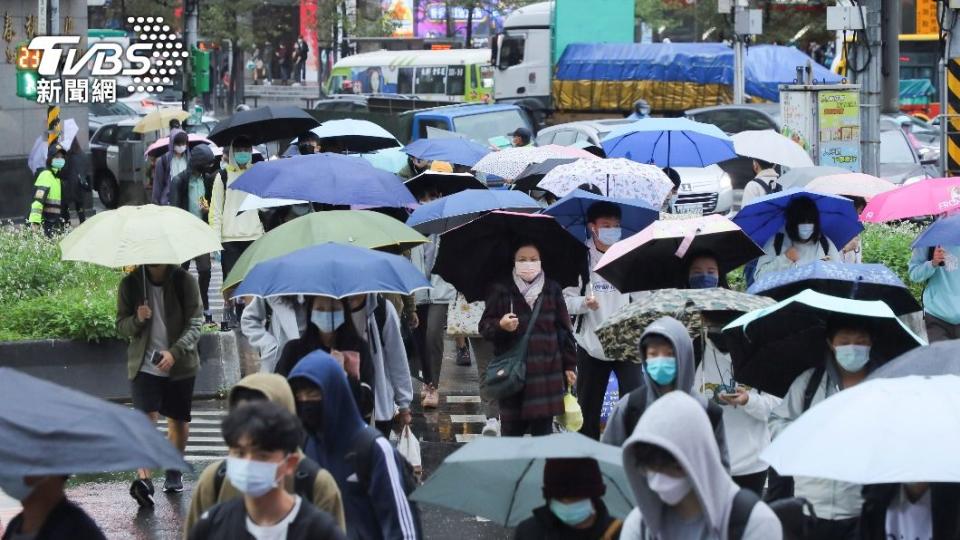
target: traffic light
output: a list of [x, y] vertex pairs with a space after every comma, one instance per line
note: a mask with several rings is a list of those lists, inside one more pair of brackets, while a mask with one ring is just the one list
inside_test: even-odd
[[17, 96], [28, 99], [35, 102], [37, 98], [37, 83], [39, 76], [37, 69], [40, 63], [41, 51], [28, 49], [26, 42], [22, 42], [17, 46], [16, 53], [16, 90]]
[[191, 66], [190, 93], [196, 95], [210, 91], [210, 52], [196, 48], [192, 48], [190, 56]]

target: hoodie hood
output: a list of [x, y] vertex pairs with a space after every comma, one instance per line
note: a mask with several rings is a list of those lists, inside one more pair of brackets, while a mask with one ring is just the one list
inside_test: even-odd
[[216, 158], [207, 144], [200, 144], [189, 150], [189, 159], [188, 163], [191, 171], [198, 169], [206, 170], [215, 162]]
[[256, 373], [247, 376], [242, 379], [231, 389], [228, 402], [232, 403], [235, 391], [239, 388], [243, 388], [258, 391], [266, 396], [269, 401], [281, 405], [295, 415], [296, 411], [294, 396], [290, 387], [286, 379], [281, 375], [270, 373]]
[[661, 533], [665, 513], [670, 509], [648, 485], [646, 476], [636, 464], [636, 450], [638, 443], [647, 443], [661, 447], [673, 455], [687, 473], [704, 511], [704, 518], [711, 532], [711, 537], [726, 538], [728, 516], [738, 487], [724, 470], [711, 425], [702, 404], [692, 397], [682, 392], [669, 392], [660, 399], [649, 405], [639, 421], [633, 433], [623, 445], [623, 465], [637, 502], [637, 508], [653, 538]]
[[[693, 343], [685, 326], [676, 319], [669, 317], [663, 317], [655, 321], [646, 328], [642, 335], [638, 344], [641, 358], [646, 361], [645, 352], [641, 345], [648, 336], [656, 335], [664, 338], [672, 344], [675, 354], [677, 365], [677, 372], [675, 384], [675, 389], [694, 395], [695, 373], [694, 352]], [[648, 406], [656, 400], [661, 397], [662, 393], [644, 368], [643, 373], [647, 395]]]

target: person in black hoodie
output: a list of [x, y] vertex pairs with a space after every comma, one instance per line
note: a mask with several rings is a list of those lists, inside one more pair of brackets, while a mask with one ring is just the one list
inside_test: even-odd
[[2, 538], [8, 540], [27, 538], [34, 540], [56, 540], [66, 538], [81, 540], [105, 540], [105, 537], [96, 524], [84, 511], [66, 498], [64, 491], [67, 476], [56, 475], [52, 476], [22, 477], [14, 478], [0, 477], [0, 488], [10, 496], [21, 501], [23, 506], [22, 512], [12, 519]]
[[859, 525], [859, 538], [865, 540], [910, 539], [960, 540], [960, 483], [908, 483], [904, 484], [883, 484], [867, 485], [862, 488], [863, 503]]

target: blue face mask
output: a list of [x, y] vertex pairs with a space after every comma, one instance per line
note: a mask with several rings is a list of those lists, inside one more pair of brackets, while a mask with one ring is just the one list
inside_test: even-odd
[[63, 158], [53, 158], [51, 161], [51, 168], [58, 170], [59, 170], [65, 167], [65, 159]]
[[555, 499], [551, 499], [549, 505], [551, 512], [561, 521], [567, 525], [574, 526], [583, 523], [592, 516], [595, 512], [591, 499], [585, 499], [571, 503], [563, 503]]
[[675, 381], [677, 372], [677, 365], [675, 357], [658, 357], [654, 358], [648, 358], [645, 363], [647, 373], [655, 383], [661, 386], [665, 386], [671, 384]]
[[842, 345], [835, 348], [835, 355], [837, 362], [843, 370], [852, 373], [860, 372], [869, 361], [871, 347], [862, 345]]
[[699, 273], [697, 274], [693, 274], [689, 276], [688, 281], [690, 288], [694, 289], [715, 288], [719, 285], [719, 276], [711, 274]]
[[23, 477], [8, 477], [0, 476], [0, 489], [9, 496], [19, 501], [25, 500], [32, 492], [34, 488], [25, 484]]
[[239, 166], [244, 166], [250, 163], [252, 156], [252, 152], [235, 152], [234, 159], [235, 163]]
[[608, 246], [612, 245], [619, 241], [622, 237], [622, 230], [618, 227], [605, 227], [603, 228], [599, 228], [597, 232], [597, 237], [600, 242]]
[[311, 322], [316, 325], [321, 332], [327, 333], [331, 333], [345, 323], [345, 316], [342, 310], [331, 311], [313, 310], [311, 317]]

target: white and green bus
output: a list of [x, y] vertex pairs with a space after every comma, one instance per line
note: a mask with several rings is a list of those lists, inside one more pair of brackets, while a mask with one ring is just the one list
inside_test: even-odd
[[353, 55], [343, 58], [335, 64], [326, 83], [326, 91], [329, 95], [338, 94], [395, 94], [414, 95], [425, 100], [459, 102], [479, 102], [492, 95], [493, 75], [489, 51], [482, 49], [451, 49], [445, 50], [381, 51]]

